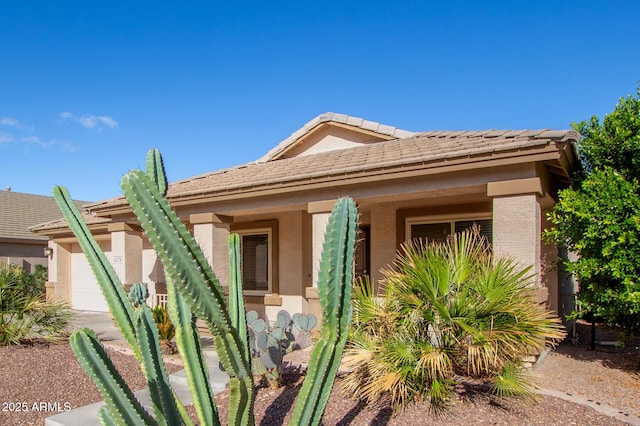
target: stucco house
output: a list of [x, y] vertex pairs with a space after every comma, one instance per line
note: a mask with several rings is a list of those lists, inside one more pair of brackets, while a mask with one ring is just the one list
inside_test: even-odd
[[[7, 190], [0, 190], [0, 262], [13, 264], [21, 267], [28, 272], [33, 272], [36, 265], [48, 266], [48, 257], [46, 252], [48, 237], [44, 235], [37, 235], [30, 232], [29, 228], [41, 223], [61, 218], [62, 215], [53, 197], [11, 191], [8, 187]], [[88, 202], [79, 201], [75, 203], [79, 206]]]
[[[495, 253], [513, 256], [524, 265], [532, 265], [537, 277], [532, 291], [553, 310], [563, 311], [563, 291], [553, 265], [559, 250], [541, 242], [541, 231], [546, 226], [544, 210], [555, 203], [558, 190], [569, 185], [571, 172], [578, 161], [575, 146], [580, 134], [571, 130], [509, 130], [412, 132], [342, 114], [326, 113], [314, 118], [255, 162], [171, 183], [166, 197], [191, 230], [223, 285], [227, 280], [227, 237], [231, 231], [241, 234], [246, 303], [250, 307], [273, 317], [281, 307], [293, 312], [318, 312], [316, 279], [323, 233], [332, 204], [339, 196], [353, 196], [360, 210], [361, 232], [355, 272], [380, 280], [380, 269], [391, 264], [402, 242], [418, 237], [437, 239], [476, 224], [491, 241]], [[156, 304], [165, 291], [162, 267], [122, 196], [86, 205], [86, 221], [124, 283], [147, 282]], [[38, 235], [48, 235], [53, 253], [50, 263], [49, 293], [70, 301], [75, 309], [103, 311], [108, 309], [84, 257], [64, 221], [54, 221], [32, 229]], [[171, 158], [164, 159], [170, 171]]]

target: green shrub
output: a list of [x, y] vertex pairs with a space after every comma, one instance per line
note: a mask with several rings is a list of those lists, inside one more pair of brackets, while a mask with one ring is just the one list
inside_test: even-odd
[[521, 271], [512, 259], [494, 259], [486, 241], [476, 234], [467, 232], [455, 236], [444, 244], [415, 243], [405, 246], [403, 254], [398, 256], [393, 269], [383, 271], [382, 292], [379, 297], [375, 295], [370, 283], [364, 282], [355, 288], [353, 298], [353, 322], [345, 362], [354, 371], [346, 377], [346, 389], [371, 403], [387, 396], [395, 412], [415, 400], [427, 399], [435, 411], [441, 411], [451, 397], [457, 376], [477, 378], [489, 382], [498, 396], [533, 396], [533, 387], [529, 384], [523, 364], [524, 358], [563, 337], [564, 333], [560, 320], [531, 299], [529, 270]]
[[158, 328], [160, 340], [172, 340], [175, 336], [175, 326], [172, 324], [167, 308], [159, 305], [152, 309], [153, 318]]
[[69, 321], [72, 315], [68, 305], [62, 302], [54, 302], [45, 300], [43, 296], [44, 284], [39, 291], [39, 283], [45, 284], [42, 278], [42, 270], [36, 270], [36, 274], [29, 274], [21, 268], [13, 265], [0, 264], [0, 345], [13, 345], [40, 339], [51, 342], [56, 342], [65, 338]]

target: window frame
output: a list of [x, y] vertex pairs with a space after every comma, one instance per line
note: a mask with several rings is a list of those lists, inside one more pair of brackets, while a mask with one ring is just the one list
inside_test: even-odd
[[278, 276], [278, 224], [277, 220], [269, 220], [265, 221], [232, 224], [229, 232], [238, 234], [240, 236], [241, 254], [241, 262], [245, 261], [242, 244], [242, 237], [246, 235], [267, 235], [268, 247], [268, 263], [267, 267], [268, 283], [266, 290], [261, 290], [245, 289], [243, 279], [243, 294], [247, 296], [263, 296], [273, 294], [278, 294], [279, 287]]
[[490, 211], [485, 213], [465, 213], [446, 215], [433, 215], [415, 216], [405, 217], [405, 230], [404, 241], [408, 243], [411, 239], [411, 226], [413, 225], [445, 223], [449, 222], [450, 226], [450, 235], [455, 232], [455, 226], [456, 222], [463, 221], [489, 220], [493, 221], [493, 215]]

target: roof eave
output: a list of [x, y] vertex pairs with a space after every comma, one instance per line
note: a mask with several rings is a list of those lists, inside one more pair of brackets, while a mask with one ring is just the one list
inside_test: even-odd
[[[215, 191], [195, 191], [167, 197], [172, 206], [177, 207], [210, 202], [216, 202], [310, 190], [318, 188], [326, 188], [327, 184], [334, 186], [341, 186], [366, 182], [373, 180], [377, 181], [461, 171], [537, 162], [549, 161], [560, 162], [566, 147], [551, 143], [542, 148], [522, 149], [489, 153], [483, 153], [453, 158], [445, 158], [434, 161], [417, 161], [413, 163], [379, 167], [366, 170], [357, 170], [301, 179], [276, 182], [270, 182], [260, 185], [253, 185]], [[118, 205], [107, 207], [95, 212], [98, 216], [107, 217], [124, 214], [131, 214], [131, 208], [124, 202]]]

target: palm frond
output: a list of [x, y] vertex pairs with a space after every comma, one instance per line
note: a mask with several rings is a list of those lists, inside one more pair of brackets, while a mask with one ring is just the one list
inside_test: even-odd
[[452, 394], [453, 377], [457, 374], [490, 380], [499, 397], [531, 395], [532, 388], [521, 368], [523, 358], [564, 337], [561, 321], [531, 299], [532, 274], [530, 268], [522, 268], [511, 258], [494, 259], [487, 241], [476, 233], [466, 232], [454, 236], [445, 243], [412, 242], [403, 246], [392, 268], [382, 271], [383, 279], [380, 284], [382, 297], [373, 297], [372, 287], [362, 289], [360, 297], [354, 297], [354, 323], [345, 360], [353, 371], [344, 380], [351, 393], [372, 403], [387, 395], [395, 412], [414, 400], [427, 398], [435, 412], [441, 413]]

